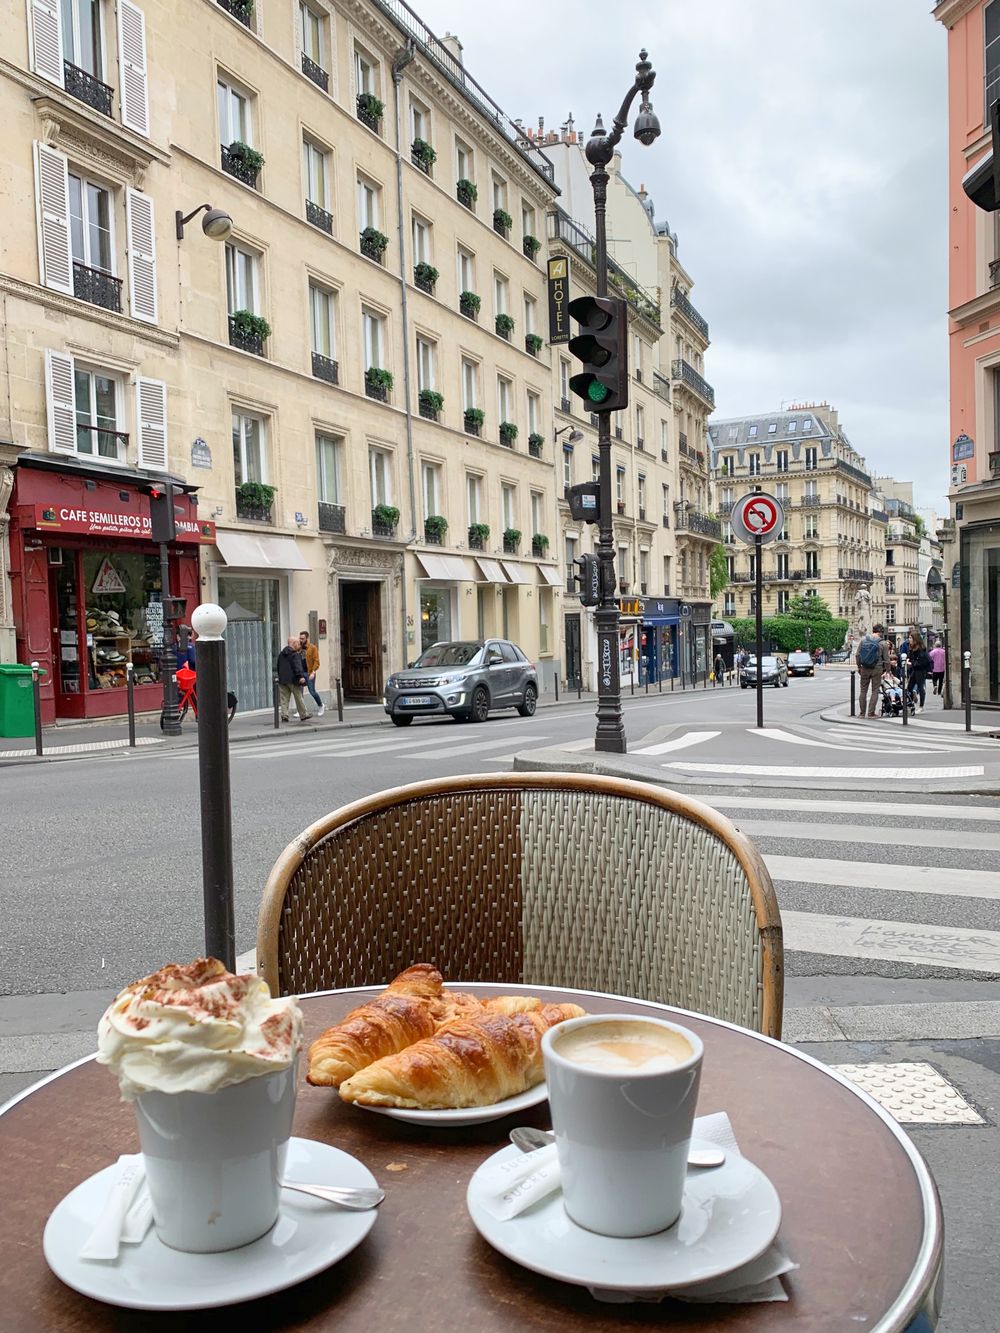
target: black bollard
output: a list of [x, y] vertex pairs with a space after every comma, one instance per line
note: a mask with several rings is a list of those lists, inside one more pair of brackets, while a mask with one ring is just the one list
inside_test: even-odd
[[963, 669], [963, 686], [965, 709], [965, 732], [971, 732], [972, 728], [971, 668], [971, 651], [966, 650], [963, 655], [964, 662]]
[[32, 673], [32, 686], [36, 756], [43, 756], [43, 743], [41, 710], [40, 685], [41, 668], [37, 661], [33, 661], [31, 665]]
[[127, 705], [128, 727], [129, 744], [130, 748], [136, 748], [135, 710], [133, 664], [128, 661], [126, 668]]
[[338, 677], [335, 682], [336, 694], [336, 703], [339, 723], [344, 721], [344, 710], [342, 686], [341, 679]]
[[906, 658], [902, 658], [900, 662], [900, 676], [902, 687], [902, 722], [905, 727], [908, 721], [907, 710], [908, 701], [907, 678], [907, 662]]
[[277, 673], [274, 673], [272, 679], [273, 713], [273, 721], [274, 729], [280, 729], [279, 684]]
[[582, 669], [577, 671], [576, 679], [578, 700], [582, 698]]
[[195, 646], [198, 687], [198, 734], [205, 941], [206, 955], [220, 959], [230, 971], [235, 971], [234, 891], [226, 649], [223, 633], [228, 619], [220, 606], [206, 603], [194, 610], [190, 623], [198, 636]]
[[850, 716], [853, 717], [856, 715], [856, 674], [853, 668], [850, 672]]
[[555, 702], [559, 703], [559, 682], [558, 669], [554, 674], [555, 698]]

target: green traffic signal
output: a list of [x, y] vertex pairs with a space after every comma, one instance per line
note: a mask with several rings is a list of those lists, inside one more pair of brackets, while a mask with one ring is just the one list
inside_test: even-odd
[[606, 385], [595, 379], [591, 381], [587, 389], [587, 396], [590, 401], [594, 403], [602, 403], [608, 396], [609, 390]]

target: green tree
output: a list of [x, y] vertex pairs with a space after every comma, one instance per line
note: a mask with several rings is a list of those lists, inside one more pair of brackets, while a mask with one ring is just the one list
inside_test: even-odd
[[813, 621], [828, 621], [833, 618], [831, 609], [824, 599], [818, 595], [809, 596], [797, 595], [790, 599], [784, 615], [794, 619]]
[[710, 558], [709, 566], [710, 584], [710, 596], [713, 600], [729, 585], [728, 563], [725, 548], [720, 542], [713, 548]]
[[919, 515], [915, 515], [913, 521], [916, 538], [921, 539], [929, 535], [924, 519]]

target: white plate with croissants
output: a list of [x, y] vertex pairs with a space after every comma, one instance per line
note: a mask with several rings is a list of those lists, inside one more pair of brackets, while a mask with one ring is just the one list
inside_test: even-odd
[[546, 1030], [585, 1011], [573, 1004], [549, 1004], [527, 995], [497, 996], [486, 999], [446, 988], [441, 973], [430, 964], [419, 963], [403, 971], [382, 993], [365, 1002], [310, 1045], [307, 1080], [313, 1085], [337, 1088], [342, 1100], [368, 1110], [413, 1123], [459, 1126], [497, 1119], [539, 1104], [546, 1096], [541, 1040]]

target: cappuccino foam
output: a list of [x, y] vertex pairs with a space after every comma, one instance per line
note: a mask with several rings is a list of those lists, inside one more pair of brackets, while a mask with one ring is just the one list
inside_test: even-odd
[[663, 1072], [685, 1063], [694, 1056], [693, 1048], [681, 1033], [660, 1025], [627, 1020], [615, 1021], [609, 1020], [587, 1024], [556, 1036], [553, 1042], [553, 1050], [562, 1058], [572, 1063], [601, 1072], [635, 1073], [650, 1073]]

